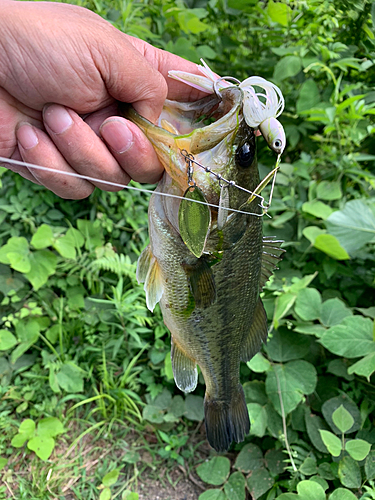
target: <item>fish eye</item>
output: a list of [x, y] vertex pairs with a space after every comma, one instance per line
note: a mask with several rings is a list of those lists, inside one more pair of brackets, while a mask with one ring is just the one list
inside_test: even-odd
[[282, 143], [281, 140], [277, 139], [274, 142], [274, 147], [278, 149], [282, 147]]
[[250, 167], [252, 164], [254, 160], [255, 154], [255, 145], [248, 142], [246, 142], [237, 148], [236, 153], [236, 163], [239, 167], [246, 168]]

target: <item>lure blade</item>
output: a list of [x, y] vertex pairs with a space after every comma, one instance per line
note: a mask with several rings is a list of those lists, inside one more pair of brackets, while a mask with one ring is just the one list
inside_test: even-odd
[[217, 225], [218, 230], [222, 230], [228, 217], [229, 199], [229, 187], [226, 185], [222, 185], [220, 193], [219, 208], [218, 212]]
[[[203, 193], [199, 188], [195, 186], [187, 189], [182, 200], [181, 201], [179, 209], [179, 228], [180, 234], [184, 242], [190, 251], [198, 258], [202, 255], [211, 222], [211, 212], [207, 204], [207, 201]], [[202, 202], [203, 203], [190, 203], [191, 200]]]

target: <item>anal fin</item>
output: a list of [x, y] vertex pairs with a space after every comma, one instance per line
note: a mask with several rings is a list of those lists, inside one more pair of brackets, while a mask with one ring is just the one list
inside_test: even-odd
[[194, 391], [197, 385], [198, 377], [198, 373], [196, 363], [182, 352], [182, 350], [177, 346], [172, 337], [171, 348], [172, 369], [173, 371], [175, 382], [178, 388], [185, 393]]
[[262, 343], [266, 341], [268, 333], [268, 329], [266, 313], [262, 302], [260, 297], [256, 306], [251, 326], [247, 336], [245, 340], [241, 357], [241, 361], [247, 362], [260, 350]]
[[160, 267], [156, 259], [153, 255], [149, 244], [143, 251], [138, 259], [136, 276], [139, 283], [144, 282], [144, 288], [146, 295], [146, 304], [149, 310], [153, 311], [154, 307], [160, 300], [163, 294], [163, 281]]

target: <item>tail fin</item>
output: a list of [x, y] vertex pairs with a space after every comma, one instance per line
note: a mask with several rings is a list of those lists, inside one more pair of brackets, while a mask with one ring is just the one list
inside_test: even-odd
[[239, 384], [236, 392], [229, 401], [223, 401], [212, 399], [206, 394], [204, 403], [205, 417], [205, 423], [207, 438], [210, 445], [218, 452], [223, 452], [228, 450], [233, 441], [242, 442], [250, 429], [250, 424], [248, 412], [244, 396], [243, 387]]

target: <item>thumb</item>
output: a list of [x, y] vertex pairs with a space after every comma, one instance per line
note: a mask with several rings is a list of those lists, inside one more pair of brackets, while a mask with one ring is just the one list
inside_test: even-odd
[[160, 72], [156, 70], [136, 48], [127, 40], [126, 35], [118, 31], [118, 35], [105, 50], [100, 46], [101, 55], [98, 68], [106, 85], [108, 93], [115, 99], [122, 102], [131, 103], [139, 114], [154, 123], [160, 115], [168, 90], [166, 81]]

